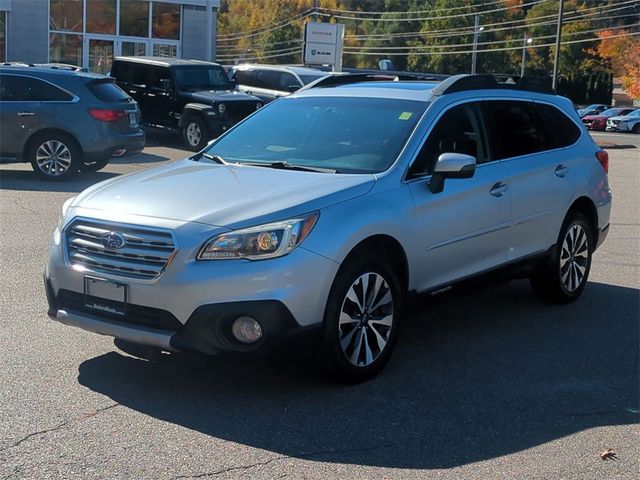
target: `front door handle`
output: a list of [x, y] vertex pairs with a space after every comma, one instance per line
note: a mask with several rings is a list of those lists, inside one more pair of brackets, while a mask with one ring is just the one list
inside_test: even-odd
[[35, 114], [35, 112], [22, 111], [17, 113], [17, 116], [21, 117], [28, 116], [34, 116]]
[[508, 185], [501, 182], [499, 182], [494, 185], [493, 186], [490, 191], [490, 194], [495, 197], [500, 197], [509, 189]]
[[567, 174], [569, 169], [565, 166], [562, 164], [561, 164], [557, 166], [555, 170], [555, 175], [561, 178], [565, 177]]

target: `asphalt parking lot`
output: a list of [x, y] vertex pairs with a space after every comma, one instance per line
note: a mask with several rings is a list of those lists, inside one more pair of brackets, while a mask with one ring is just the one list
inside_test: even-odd
[[[433, 301], [422, 301], [413, 307], [392, 361], [382, 375], [366, 384], [344, 387], [320, 380], [311, 350], [287, 351], [273, 358], [221, 357], [198, 363], [179, 355], [148, 362], [116, 350], [111, 339], [54, 323], [47, 318], [42, 276], [50, 238], [63, 201], [95, 182], [186, 156], [175, 139], [154, 134], [142, 155], [114, 161], [105, 170], [64, 183], [37, 181], [27, 165], [0, 165], [0, 478], [84, 478], [166, 479], [189, 478], [419, 478], [636, 479], [640, 470], [639, 386], [640, 302], [640, 136], [595, 134], [599, 142], [626, 147], [610, 149], [610, 181], [614, 196], [611, 233], [595, 257], [588, 287], [579, 302], [561, 307], [538, 304], [525, 280]], [[617, 458], [605, 462], [597, 453], [612, 448]]]

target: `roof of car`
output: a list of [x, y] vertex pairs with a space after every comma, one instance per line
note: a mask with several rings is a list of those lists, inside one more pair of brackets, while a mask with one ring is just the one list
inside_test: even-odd
[[115, 60], [148, 64], [163, 66], [183, 66], [206, 65], [213, 65], [220, 66], [218, 63], [199, 60], [162, 57], [146, 56], [117, 56]]
[[325, 76], [331, 73], [313, 68], [297, 66], [279, 65], [248, 64], [240, 64], [238, 65], [234, 65], [232, 68], [236, 70], [253, 69], [278, 70], [286, 70], [295, 73], [299, 75], [310, 75]]
[[40, 64], [42, 65], [13, 62], [11, 63], [4, 63], [0, 64], [0, 72], [25, 73], [40, 73], [50, 75], [73, 76], [79, 76], [92, 79], [99, 79], [108, 78], [103, 75], [84, 71], [78, 67], [59, 64]]
[[433, 96], [432, 91], [438, 84], [433, 82], [417, 81], [379, 81], [377, 82], [356, 83], [320, 88], [314, 88], [294, 93], [287, 98], [314, 96], [335, 96], [358, 97], [400, 99], [424, 101], [428, 101]]

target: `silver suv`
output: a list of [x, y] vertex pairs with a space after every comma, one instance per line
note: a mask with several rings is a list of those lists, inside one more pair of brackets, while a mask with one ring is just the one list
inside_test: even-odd
[[256, 112], [191, 158], [99, 183], [64, 203], [60, 223], [53, 236], [45, 277], [50, 317], [68, 325], [169, 351], [194, 350], [207, 353], [259, 351], [306, 331], [317, 331], [329, 372], [355, 382], [372, 377], [389, 361], [410, 294], [441, 291], [479, 274], [497, 271], [529, 276], [534, 291], [543, 300], [565, 304], [579, 297], [586, 285], [593, 253], [608, 234], [611, 198], [607, 177], [608, 157], [590, 138], [568, 99], [547, 93], [524, 79], [518, 84], [498, 84], [492, 76], [454, 76], [440, 83], [389, 80], [375, 75], [329, 77]]

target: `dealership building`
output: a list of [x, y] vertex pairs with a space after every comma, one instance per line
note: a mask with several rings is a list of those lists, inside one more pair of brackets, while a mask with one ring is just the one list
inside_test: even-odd
[[148, 55], [208, 60], [215, 59], [216, 14], [221, 0], [0, 0], [0, 62], [61, 63], [81, 66], [98, 73], [109, 73], [113, 56], [126, 55]]

